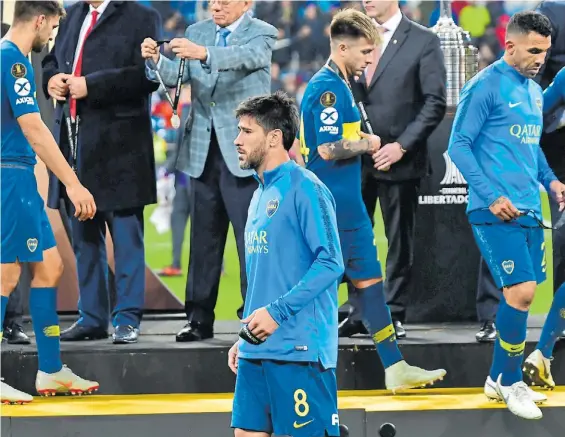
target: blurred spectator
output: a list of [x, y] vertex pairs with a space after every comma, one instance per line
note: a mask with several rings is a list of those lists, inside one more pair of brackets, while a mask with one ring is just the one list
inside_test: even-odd
[[[157, 89], [157, 85], [147, 80], [144, 73], [144, 62], [138, 50], [147, 34], [156, 38], [159, 18], [156, 12], [135, 2], [106, 1], [78, 2], [67, 10], [67, 18], [62, 21], [52, 50], [43, 62], [43, 89], [47, 98], [54, 98], [57, 102], [53, 132], [64, 156], [76, 163], [78, 177], [94, 196], [98, 209], [94, 219], [82, 222], [77, 221], [59, 181], [50, 174], [48, 206], [57, 209], [63, 199], [72, 229], [72, 242], [76, 257], [79, 286], [79, 320], [61, 334], [62, 342], [106, 338], [111, 310], [114, 343], [132, 343], [137, 341], [143, 312], [145, 287], [144, 206], [156, 202], [155, 166], [149, 109], [149, 94]], [[106, 251], [106, 231], [108, 227], [114, 246], [116, 306], [110, 309], [108, 282], [108, 259]], [[71, 152], [66, 120], [63, 116], [63, 104], [70, 95], [70, 112], [73, 120], [80, 118], [75, 157]], [[118, 40], [120, 44], [107, 44]]]

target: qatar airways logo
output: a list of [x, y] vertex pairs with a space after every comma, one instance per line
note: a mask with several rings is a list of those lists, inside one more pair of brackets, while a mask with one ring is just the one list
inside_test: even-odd
[[254, 230], [252, 231], [245, 232], [245, 240], [246, 252], [249, 254], [267, 254], [269, 251], [268, 240], [268, 236], [267, 231], [263, 230]]
[[516, 124], [511, 126], [509, 131], [511, 135], [519, 140], [521, 144], [528, 144], [526, 145], [538, 144], [542, 133], [542, 126], [537, 124], [526, 124], [522, 125]]

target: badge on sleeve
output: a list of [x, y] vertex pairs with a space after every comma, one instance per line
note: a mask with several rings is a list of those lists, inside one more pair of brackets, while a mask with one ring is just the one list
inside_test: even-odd
[[11, 73], [13, 77], [18, 78], [24, 78], [27, 72], [25, 65], [21, 63], [16, 63], [12, 66], [11, 71]]
[[332, 107], [335, 105], [336, 101], [336, 96], [333, 92], [329, 91], [326, 91], [321, 95], [320, 102], [324, 107]]

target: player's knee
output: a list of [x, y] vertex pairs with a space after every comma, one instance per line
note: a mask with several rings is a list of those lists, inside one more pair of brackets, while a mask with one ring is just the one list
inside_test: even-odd
[[57, 287], [64, 270], [63, 263], [58, 251], [50, 256], [39, 266], [34, 271], [32, 287]]
[[512, 307], [520, 310], [525, 311], [529, 310], [534, 298], [536, 289], [536, 283], [532, 281], [511, 286], [504, 290], [504, 295], [506, 300], [508, 304]]
[[257, 433], [247, 431], [239, 428], [235, 428], [234, 431], [234, 437], [251, 437], [255, 435], [257, 435]]
[[18, 284], [21, 272], [21, 268], [19, 264], [15, 263], [13, 264], [3, 264], [1, 274], [1, 295], [8, 297]]

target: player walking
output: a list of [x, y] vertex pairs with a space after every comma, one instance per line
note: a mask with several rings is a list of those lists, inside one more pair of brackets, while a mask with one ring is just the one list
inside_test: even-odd
[[331, 191], [335, 199], [337, 207], [337, 219], [346, 275], [356, 288], [350, 299], [356, 300], [355, 307], [363, 309], [362, 318], [376, 345], [377, 352], [385, 369], [385, 382], [387, 389], [395, 391], [423, 386], [443, 378], [446, 373], [443, 369], [429, 371], [407, 364], [398, 347], [395, 331], [383, 291], [382, 272], [375, 245], [372, 225], [362, 198], [361, 185], [361, 154], [376, 152], [380, 146], [380, 137], [362, 133], [360, 115], [349, 86], [348, 77], [360, 76], [373, 59], [373, 51], [379, 43], [379, 34], [372, 20], [361, 12], [349, 9], [336, 14], [330, 26], [331, 44], [331, 55], [327, 64], [309, 82], [302, 100], [299, 138], [293, 148], [298, 148], [307, 168], [314, 172]]
[[524, 419], [539, 419], [543, 414], [536, 404], [546, 400], [545, 395], [532, 391], [522, 380], [521, 368], [525, 345], [528, 313], [537, 285], [546, 279], [546, 268], [544, 234], [540, 225], [541, 215], [541, 203], [539, 189], [540, 182], [561, 206], [565, 207], [565, 185], [558, 181], [549, 167], [539, 144], [543, 122], [542, 108], [543, 100], [542, 90], [532, 79], [538, 72], [551, 45], [551, 26], [549, 20], [541, 14], [529, 11], [515, 14], [508, 23], [504, 57], [472, 78], [463, 88], [449, 145], [449, 154], [468, 182], [470, 189], [468, 216], [479, 248], [499, 288], [503, 289], [503, 297], [498, 310], [496, 323], [499, 335], [495, 345], [493, 362], [484, 390], [487, 397], [504, 401], [511, 412]]
[[[91, 193], [81, 185], [77, 177], [67, 163], [49, 130], [42, 121], [36, 99], [35, 81], [32, 66], [27, 57], [31, 51], [40, 52], [52, 37], [53, 32], [65, 12], [58, 1], [18, 1], [15, 5], [13, 25], [1, 43], [1, 101], [1, 303], [1, 314], [0, 327], [3, 321], [9, 296], [18, 282], [23, 261], [31, 264], [32, 277], [29, 306], [37, 342], [39, 367], [35, 383], [38, 393], [46, 395], [62, 392], [75, 393], [89, 393], [98, 389], [98, 383], [80, 378], [61, 362], [58, 318], [56, 310], [56, 291], [63, 267], [52, 230], [44, 208], [44, 203], [38, 192], [34, 171], [37, 154], [46, 165], [66, 185], [67, 193], [76, 210], [75, 215], [79, 220], [91, 219], [97, 210]], [[7, 403], [24, 403], [32, 401], [32, 397], [1, 382], [1, 401]]]

